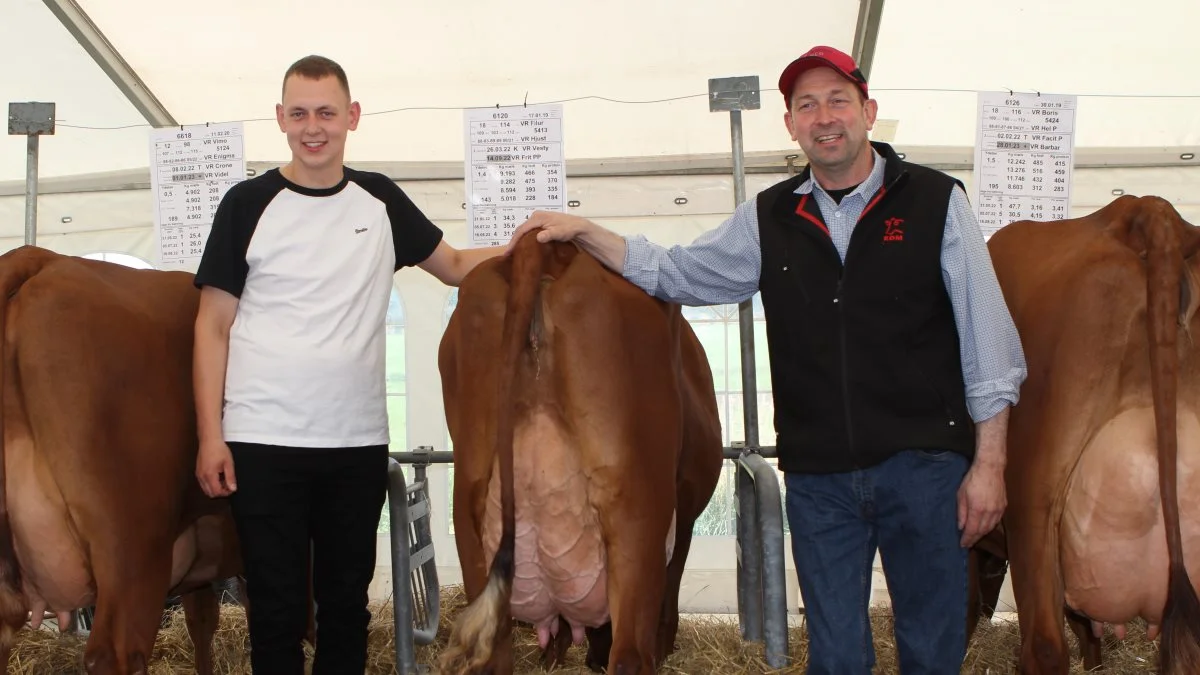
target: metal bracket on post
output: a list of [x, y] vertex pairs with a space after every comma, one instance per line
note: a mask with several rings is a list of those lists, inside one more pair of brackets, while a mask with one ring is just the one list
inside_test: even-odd
[[25, 245], [36, 245], [37, 199], [39, 145], [40, 135], [54, 135], [56, 103], [39, 102], [10, 102], [8, 131], [9, 135], [27, 135], [26, 213], [25, 226]]
[[787, 163], [788, 176], [790, 177], [795, 176], [798, 172], [797, 166], [796, 164], [800, 157], [800, 154], [790, 154], [785, 156], [785, 159]]
[[414, 482], [418, 482], [423, 484], [426, 479], [426, 471], [432, 460], [433, 450], [433, 446], [419, 446], [411, 452], [413, 452], [414, 458], [412, 462], [414, 469]]

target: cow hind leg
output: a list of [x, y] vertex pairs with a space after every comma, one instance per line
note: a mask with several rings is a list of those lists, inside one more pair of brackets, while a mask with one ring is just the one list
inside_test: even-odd
[[968, 554], [968, 602], [966, 620], [966, 635], [968, 643], [972, 640], [976, 628], [984, 612], [981, 599], [982, 591], [980, 584], [981, 572], [980, 568], [981, 564], [980, 553], [977, 549], [971, 549]]
[[586, 658], [586, 664], [589, 669], [595, 672], [603, 672], [607, 666], [612, 646], [612, 624], [610, 620], [598, 628], [587, 628], [586, 632], [588, 643], [588, 648]]
[[[647, 536], [650, 532], [637, 532], [641, 528], [620, 527], [627, 522], [621, 519], [625, 509], [617, 509], [606, 528], [609, 567], [607, 575], [612, 622], [613, 640], [606, 672], [610, 675], [650, 675], [655, 672], [656, 645], [662, 608], [661, 589], [665, 589], [666, 577], [665, 525], [660, 531], [662, 535]], [[643, 517], [650, 508], [642, 508]]]
[[0, 667], [3, 667], [3, 672], [8, 672], [8, 663], [12, 648], [16, 640], [16, 636], [26, 623], [28, 611], [25, 606], [23, 594], [12, 587], [10, 580], [0, 585]]
[[4, 617], [0, 618], [0, 667], [5, 673], [9, 672], [9, 662], [12, 648], [16, 640], [17, 634], [23, 626], [25, 617], [21, 616], [15, 621], [10, 617]]
[[[495, 639], [493, 645], [490, 667], [484, 671], [487, 675], [513, 675], [515, 668], [515, 662], [512, 638], [513, 621], [509, 619], [498, 621]], [[570, 632], [568, 627], [567, 633], [569, 638]]]
[[1003, 585], [1007, 568], [1007, 560], [979, 548], [972, 548], [969, 553], [969, 576], [967, 630], [966, 634], [968, 641], [972, 640], [980, 621], [989, 622], [993, 617]]
[[1102, 640], [1093, 633], [1090, 620], [1068, 609], [1066, 613], [1067, 623], [1078, 640], [1081, 659], [1085, 671], [1091, 671], [1098, 668], [1102, 665]]
[[657, 640], [656, 664], [660, 666], [674, 652], [679, 620], [678, 600], [680, 588], [685, 565], [692, 539], [692, 522], [681, 523], [677, 531], [676, 541], [671, 560], [668, 566]]
[[118, 570], [109, 569], [104, 556], [96, 566], [95, 572], [97, 581], [96, 614], [84, 654], [85, 671], [90, 675], [145, 675], [161, 622], [169, 578], [169, 558], [160, 566], [129, 559], [132, 551], [125, 549], [124, 569]]
[[564, 663], [566, 654], [572, 642], [572, 632], [570, 626], [563, 618], [559, 616], [556, 632], [542, 653], [541, 664], [546, 670], [550, 670]]
[[[1070, 656], [1068, 650], [1063, 616], [1064, 592], [1062, 580], [1056, 572], [1059, 568], [1055, 546], [1049, 546], [1041, 539], [1048, 530], [1029, 532], [1027, 528], [1014, 528], [1020, 535], [1010, 532], [1010, 572], [1017, 604], [1021, 639], [1020, 669], [1021, 675], [1066, 675], [1069, 671]], [[1031, 555], [1021, 555], [1027, 550]]]
[[184, 595], [182, 599], [188, 633], [193, 645], [194, 652], [195, 670], [197, 675], [213, 675], [212, 642], [219, 620], [219, 604], [217, 595], [211, 586], [206, 585], [198, 589]]
[[[96, 617], [84, 653], [85, 672], [89, 675], [146, 675], [148, 662], [153, 650], [153, 645], [165, 600], [159, 602], [155, 612], [146, 617], [147, 611], [143, 608], [130, 608], [119, 616], [111, 609], [101, 609], [112, 606], [112, 601], [106, 602], [103, 596], [98, 596]], [[113, 624], [125, 624], [118, 630]]]

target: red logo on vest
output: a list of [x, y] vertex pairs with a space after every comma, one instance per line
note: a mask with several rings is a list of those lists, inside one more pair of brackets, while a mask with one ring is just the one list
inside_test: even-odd
[[883, 238], [883, 242], [898, 242], [904, 239], [903, 227], [904, 219], [892, 217], [884, 221], [885, 227], [885, 232]]

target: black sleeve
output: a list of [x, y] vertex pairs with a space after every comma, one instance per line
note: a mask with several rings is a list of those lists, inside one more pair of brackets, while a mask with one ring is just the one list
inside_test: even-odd
[[248, 273], [246, 252], [259, 218], [278, 191], [278, 187], [263, 181], [264, 176], [259, 179], [254, 179], [236, 184], [227, 191], [219, 205], [193, 282], [196, 287], [211, 286], [222, 289], [237, 297], [241, 296]]
[[381, 174], [362, 172], [358, 177], [363, 188], [385, 204], [390, 221], [395, 252], [395, 270], [421, 263], [431, 255], [443, 239], [444, 234], [412, 201], [394, 181]]

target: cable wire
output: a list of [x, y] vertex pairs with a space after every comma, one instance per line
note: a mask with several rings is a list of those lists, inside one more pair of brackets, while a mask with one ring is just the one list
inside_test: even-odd
[[[588, 100], [595, 100], [622, 105], [651, 105], [700, 98], [708, 98], [710, 94], [704, 93], [649, 100], [626, 100], [596, 95], [591, 95], [539, 102], [531, 105], [548, 105], [569, 103]], [[415, 111], [463, 111], [473, 109], [528, 106], [528, 103], [502, 106], [498, 103], [490, 106], [412, 106], [362, 113], [362, 117], [394, 114]], [[1200, 94], [1094, 94], [1075, 94], [1077, 98], [1169, 99], [1200, 99]], [[65, 123], [56, 120], [56, 126], [73, 129], [106, 131], [123, 130], [137, 128], [153, 128], [149, 123], [142, 123], [113, 126], [101, 126]], [[871, 92], [918, 92], [979, 94], [979, 90], [936, 88], [872, 88]], [[273, 122], [276, 118], [255, 118], [218, 122], [216, 124], [238, 122], [246, 123], [257, 122]], [[1004, 87], [995, 91], [1007, 91], [1011, 94], [1034, 94], [1040, 96], [1041, 92], [1036, 90], [1020, 91]], [[776, 93], [776, 89], [760, 90], [756, 93]], [[194, 124], [184, 124], [179, 126], [197, 126], [213, 122]], [[739, 89], [737, 93], [751, 93]]]

